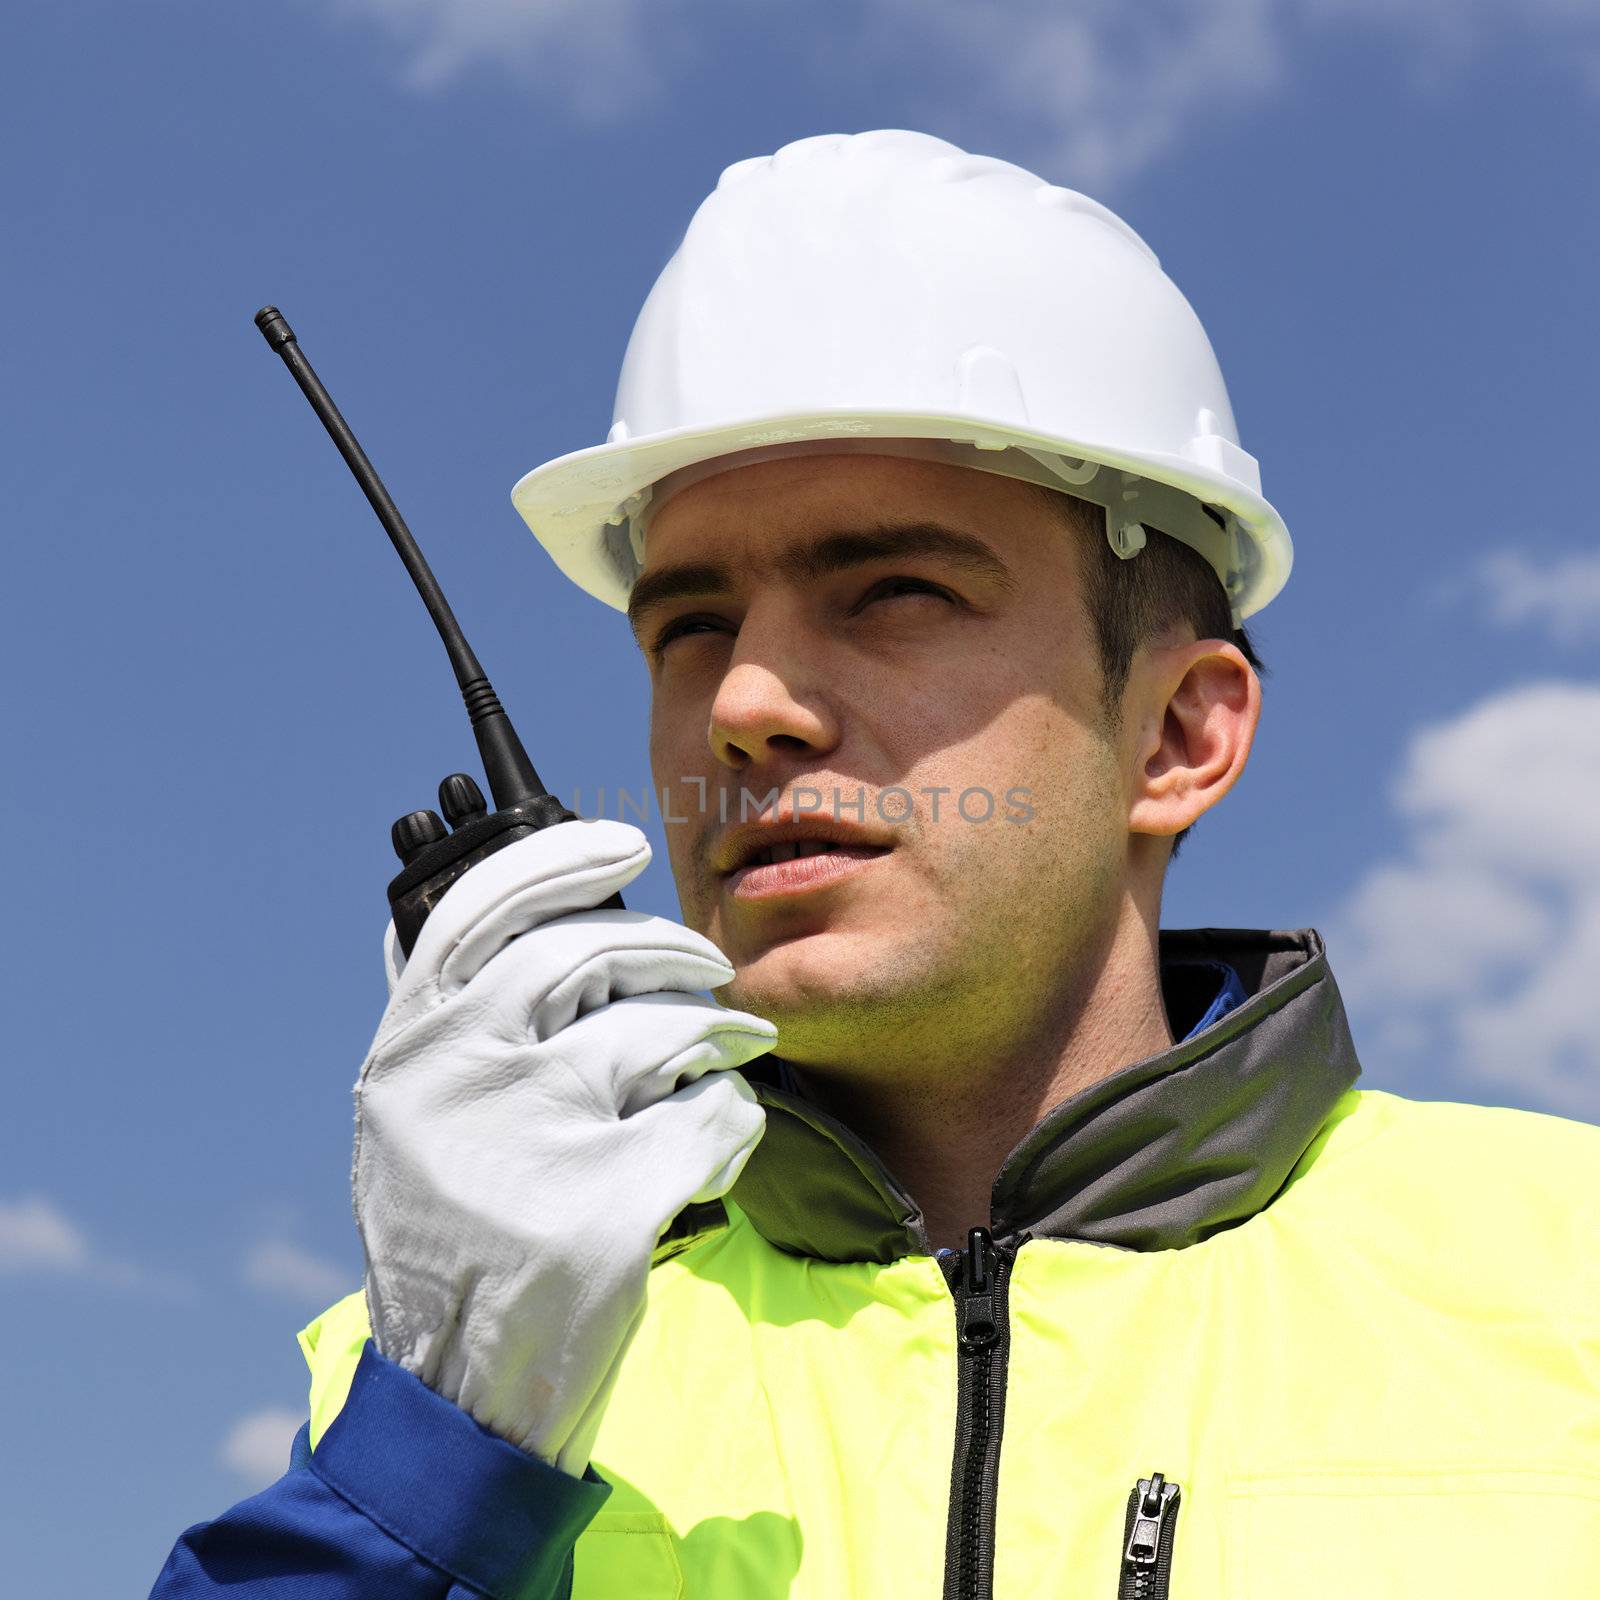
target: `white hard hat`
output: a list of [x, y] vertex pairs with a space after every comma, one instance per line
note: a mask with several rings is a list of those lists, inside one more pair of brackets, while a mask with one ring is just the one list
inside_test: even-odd
[[1101, 204], [1003, 161], [970, 155], [928, 134], [886, 130], [808, 138], [727, 168], [644, 303], [625, 354], [608, 442], [551, 460], [519, 480], [512, 500], [561, 569], [587, 591], [621, 610], [642, 565], [644, 517], [654, 488], [671, 474], [721, 460], [727, 468], [794, 446], [933, 456], [1044, 483], [1104, 506], [1113, 549], [1134, 556], [1149, 526], [1195, 547], [1219, 573], [1238, 621], [1263, 608], [1285, 584], [1293, 550], [1283, 521], [1261, 495], [1257, 462], [1240, 447], [1220, 369], [1200, 321], [1138, 234]]

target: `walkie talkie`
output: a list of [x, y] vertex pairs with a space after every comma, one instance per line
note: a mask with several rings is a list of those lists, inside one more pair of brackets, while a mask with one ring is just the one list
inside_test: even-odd
[[[410, 531], [372, 465], [298, 345], [295, 335], [278, 309], [268, 305], [253, 318], [269, 345], [281, 355], [366, 495], [417, 588], [445, 646], [473, 728], [495, 809], [491, 812], [475, 780], [468, 773], [452, 773], [439, 784], [439, 814], [429, 808], [411, 812], [395, 821], [390, 836], [403, 867], [387, 890], [399, 945], [408, 957], [425, 920], [450, 886], [475, 864], [515, 840], [576, 816], [547, 792]], [[604, 905], [621, 908], [621, 896], [614, 896]]]

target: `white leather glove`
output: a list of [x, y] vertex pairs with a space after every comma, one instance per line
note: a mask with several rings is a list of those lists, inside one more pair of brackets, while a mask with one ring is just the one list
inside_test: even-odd
[[635, 912], [590, 909], [626, 885], [650, 860], [650, 846], [639, 829], [613, 821], [565, 822], [514, 843], [470, 869], [439, 901], [406, 963], [387, 939], [392, 994], [356, 1087], [354, 1206], [367, 1261], [366, 1295], [376, 1347], [499, 1435], [576, 1477], [583, 1474], [625, 1351], [641, 1320], [653, 1247], [686, 1204], [718, 1198], [730, 1188], [765, 1129], [764, 1113], [736, 1068], [772, 1047], [776, 1029], [756, 1016], [724, 1009], [691, 992], [726, 984], [734, 972], [711, 942], [672, 921]]

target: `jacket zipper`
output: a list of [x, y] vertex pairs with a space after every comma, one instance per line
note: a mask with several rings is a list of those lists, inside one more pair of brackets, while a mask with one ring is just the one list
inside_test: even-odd
[[1117, 1600], [1167, 1600], [1180, 1491], [1179, 1484], [1166, 1482], [1159, 1471], [1147, 1479], [1140, 1478], [1128, 1499], [1123, 1538], [1123, 1552]]
[[992, 1600], [996, 1494], [1009, 1350], [1007, 1291], [1016, 1250], [997, 1245], [985, 1228], [973, 1228], [965, 1250], [940, 1250], [938, 1260], [956, 1305], [958, 1400], [950, 1507], [947, 1528], [944, 1600]]

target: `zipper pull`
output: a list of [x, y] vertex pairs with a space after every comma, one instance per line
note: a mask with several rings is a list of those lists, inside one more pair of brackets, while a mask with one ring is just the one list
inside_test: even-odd
[[1148, 1479], [1139, 1479], [1135, 1493], [1137, 1497], [1132, 1523], [1123, 1559], [1125, 1567], [1142, 1568], [1155, 1566], [1169, 1521], [1175, 1516], [1180, 1490], [1178, 1484], [1165, 1482], [1163, 1475], [1157, 1471]]
[[958, 1338], [966, 1348], [982, 1348], [994, 1343], [997, 1337], [997, 1326], [994, 1308], [994, 1266], [992, 1257], [993, 1241], [987, 1230], [981, 1227], [970, 1230], [967, 1247], [961, 1259], [961, 1301]]

